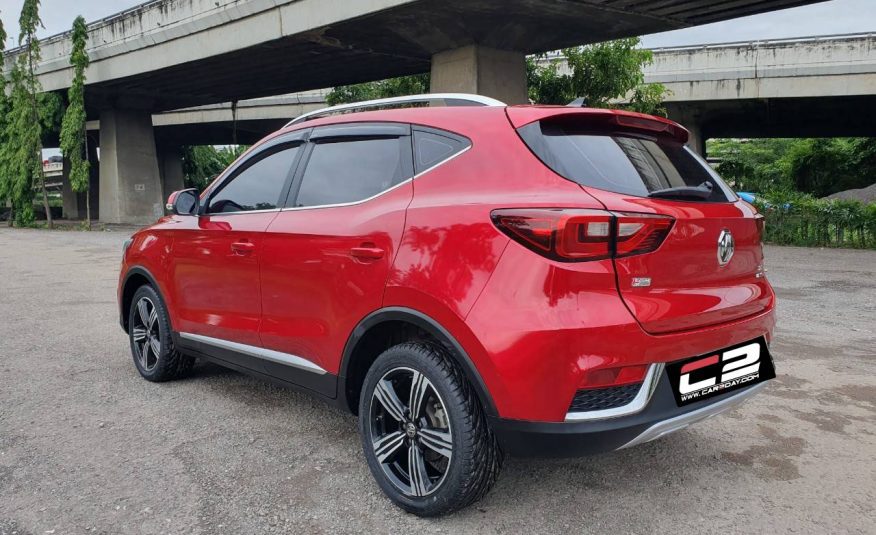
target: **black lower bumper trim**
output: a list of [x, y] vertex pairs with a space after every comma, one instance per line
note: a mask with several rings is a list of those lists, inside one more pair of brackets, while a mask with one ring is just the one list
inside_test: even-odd
[[658, 424], [687, 415], [692, 419], [700, 413], [708, 412], [708, 408], [745, 393], [755, 387], [739, 390], [679, 408], [674, 398], [668, 378], [665, 371], [649, 404], [640, 413], [604, 420], [563, 423], [533, 422], [490, 417], [489, 422], [503, 450], [512, 456], [533, 457], [576, 457], [612, 451], [624, 447]]

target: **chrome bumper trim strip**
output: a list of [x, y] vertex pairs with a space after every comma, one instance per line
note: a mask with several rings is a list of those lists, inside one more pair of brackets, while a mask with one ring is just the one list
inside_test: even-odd
[[635, 398], [629, 403], [623, 406], [614, 408], [594, 411], [572, 412], [568, 412], [565, 417], [565, 422], [575, 422], [599, 420], [613, 418], [635, 414], [643, 410], [649, 402], [655, 390], [663, 371], [665, 365], [662, 363], [657, 363], [650, 366], [640, 389]]
[[701, 408], [654, 424], [632, 440], [618, 449], [623, 449], [651, 441], [684, 428], [694, 423], [701, 421], [719, 414], [735, 407], [762, 390], [768, 383], [760, 383], [744, 391]]

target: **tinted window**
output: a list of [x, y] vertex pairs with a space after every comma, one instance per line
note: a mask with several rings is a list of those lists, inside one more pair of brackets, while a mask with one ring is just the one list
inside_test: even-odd
[[470, 146], [470, 142], [466, 139], [451, 134], [443, 135], [435, 132], [415, 131], [414, 134], [415, 156], [415, 164], [416, 172], [420, 173], [440, 163], [461, 151]]
[[712, 169], [683, 145], [672, 141], [590, 133], [572, 130], [560, 125], [534, 123], [520, 129], [521, 136], [530, 148], [543, 162], [560, 175], [583, 185], [619, 193], [644, 197], [656, 190], [679, 187], [697, 187], [704, 183], [712, 184], [712, 195], [706, 200], [716, 202], [726, 202], [733, 197], [728, 188]]
[[[258, 160], [234, 177], [215, 194], [211, 198], [208, 209], [209, 213], [221, 213], [273, 209], [277, 208], [281, 194], [301, 145], [282, 149]], [[259, 154], [253, 158], [260, 158]]]
[[410, 176], [405, 176], [405, 159], [402, 152], [405, 143], [410, 153], [409, 137], [392, 138], [348, 139], [337, 141], [324, 141], [313, 145], [313, 149], [303, 175], [295, 206], [321, 206], [361, 201], [384, 191]]

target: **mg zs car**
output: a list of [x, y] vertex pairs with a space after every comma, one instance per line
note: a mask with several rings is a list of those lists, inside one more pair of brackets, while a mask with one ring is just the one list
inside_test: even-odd
[[129, 336], [134, 363], [145, 380], [162, 381], [181, 376], [200, 358], [316, 394], [358, 416], [365, 459], [379, 486], [400, 507], [420, 515], [437, 515], [463, 507], [482, 497], [496, 481], [505, 455], [575, 456], [636, 446], [721, 412], [755, 393], [775, 376], [768, 348], [774, 324], [774, 294], [763, 273], [762, 218], [686, 146], [688, 131], [668, 120], [628, 112], [564, 107], [508, 106], [484, 97], [456, 95], [447, 106], [386, 109], [389, 104], [424, 102], [428, 97], [383, 101], [380, 110], [362, 105], [303, 116], [255, 145], [199, 195], [189, 189], [170, 196], [170, 214], [127, 241], [118, 289], [122, 326]]

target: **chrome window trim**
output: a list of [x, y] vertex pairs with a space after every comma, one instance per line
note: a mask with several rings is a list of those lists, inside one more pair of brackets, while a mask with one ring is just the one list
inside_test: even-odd
[[247, 211], [227, 212], [216, 212], [201, 214], [198, 215], [198, 217], [210, 217], [229, 216], [251, 214], [265, 213], [278, 212], [282, 210], [281, 208], [272, 208], [274, 209], [251, 210]]
[[767, 383], [760, 383], [732, 396], [710, 404], [699, 409], [655, 423], [630, 441], [617, 449], [624, 449], [660, 438], [668, 434], [684, 428], [692, 424], [720, 414], [737, 406], [759, 392], [766, 387]]
[[323, 375], [329, 372], [310, 361], [299, 356], [250, 345], [225, 340], [191, 333], [181, 332], [179, 336], [185, 339], [191, 340], [216, 347], [233, 351], [277, 363], [289, 366], [320, 375]]
[[601, 410], [589, 411], [568, 412], [565, 417], [565, 422], [576, 422], [600, 420], [632, 415], [642, 411], [650, 401], [656, 388], [665, 366], [663, 363], [651, 364], [642, 385], [634, 399], [629, 403], [624, 406]]
[[[394, 190], [430, 172], [440, 166], [463, 154], [472, 148], [470, 144], [469, 146], [445, 159], [401, 182], [368, 198], [357, 201], [352, 201], [347, 203], [343, 203], [297, 207], [287, 207], [280, 210], [282, 211], [295, 211], [352, 206], [368, 202]], [[253, 212], [244, 212], [248, 214]]]

